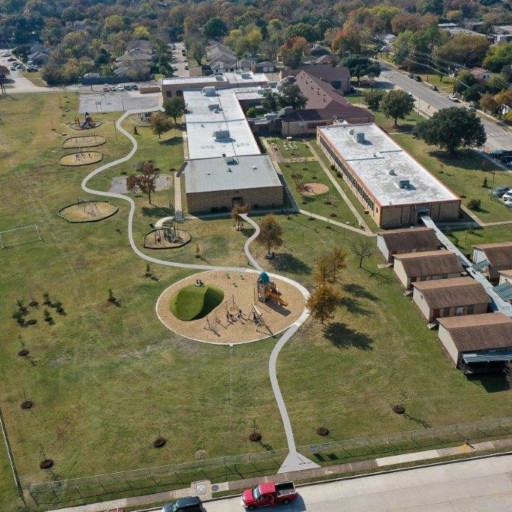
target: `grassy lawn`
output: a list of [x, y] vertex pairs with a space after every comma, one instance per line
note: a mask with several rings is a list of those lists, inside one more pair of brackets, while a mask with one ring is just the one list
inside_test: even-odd
[[[340, 196], [323, 170], [317, 162], [301, 162], [299, 163], [292, 163], [280, 164], [281, 169], [299, 207], [307, 211], [353, 225], [358, 225], [357, 220], [344, 201]], [[298, 181], [306, 183], [319, 183], [327, 186], [329, 190], [324, 194], [301, 197], [297, 189], [293, 175], [299, 175], [303, 177]], [[329, 204], [325, 204], [328, 200]]]
[[435, 74], [431, 74], [419, 73], [425, 83], [432, 85], [437, 86], [440, 91], [447, 93], [453, 93], [453, 84], [454, 80], [453, 77], [443, 76], [442, 81], [439, 76]]
[[276, 144], [283, 158], [293, 158], [312, 157], [311, 152], [305, 143], [298, 140], [289, 141], [284, 138], [278, 137], [274, 138], [267, 139], [270, 144]]
[[[158, 280], [144, 278], [145, 264], [130, 249], [126, 235], [127, 205], [119, 200], [120, 211], [112, 218], [94, 224], [69, 224], [57, 216], [58, 208], [85, 195], [80, 188], [82, 178], [95, 167], [62, 168], [57, 165], [62, 141], [77, 110], [76, 96], [71, 93], [0, 98], [3, 122], [0, 143], [0, 230], [37, 223], [44, 241], [1, 250], [2, 270], [0, 277], [0, 328], [3, 340], [0, 362], [0, 399], [22, 483], [50, 481], [52, 476], [38, 468], [42, 456], [53, 458], [55, 480], [192, 461], [197, 450], [205, 450], [207, 458], [285, 448], [285, 437], [268, 376], [268, 361], [275, 339], [234, 347], [205, 345], [185, 340], [164, 328], [154, 313], [156, 299], [166, 287], [192, 272], [152, 265]], [[325, 328], [310, 319], [285, 348], [278, 362], [280, 382], [299, 445], [321, 443], [314, 430], [320, 426], [328, 427], [334, 440], [512, 415], [510, 393], [499, 379], [468, 380], [450, 364], [435, 336], [423, 321], [389, 269], [377, 269], [383, 259], [376, 253], [359, 270], [349, 248], [358, 235], [301, 215], [279, 216], [284, 230], [284, 243], [271, 263], [264, 259], [265, 248], [255, 245], [255, 256], [269, 270], [277, 270], [312, 289], [314, 260], [337, 245], [348, 250], [347, 268], [338, 276], [343, 298], [333, 323]], [[232, 219], [186, 222], [179, 225], [192, 235], [192, 243], [173, 251], [144, 251], [165, 260], [247, 265], [242, 246], [252, 231], [235, 232]], [[162, 170], [180, 167], [182, 160], [180, 134], [174, 130], [159, 138], [140, 128], [141, 151], [132, 161], [153, 157]], [[146, 196], [136, 197], [135, 238], [141, 248], [143, 236], [160, 216], [167, 214], [172, 191], [157, 192], [150, 206]], [[31, 307], [28, 317], [38, 324], [21, 329], [11, 317], [18, 299], [41, 301], [44, 292], [64, 306], [65, 314], [59, 315], [52, 306], [53, 326], [43, 321], [44, 306]], [[131, 145], [112, 129], [116, 114], [107, 114], [97, 132], [108, 137], [101, 149], [107, 162], [127, 153]], [[16, 511], [17, 503], [4, 451], [0, 451], [0, 510]], [[110, 170], [110, 177], [96, 177], [90, 187], [108, 188], [112, 177], [132, 170], [129, 163]], [[319, 183], [327, 179], [318, 164], [298, 164], [298, 171], [305, 176], [316, 175]], [[254, 423], [263, 435], [262, 445], [246, 441]], [[506, 239], [506, 229], [483, 229], [489, 239]], [[396, 416], [390, 408], [399, 401], [406, 404], [408, 416]], [[151, 444], [160, 434], [169, 440], [165, 447], [156, 451]], [[25, 396], [36, 403], [30, 412], [19, 408]], [[346, 207], [333, 191], [339, 221], [344, 217], [339, 210]], [[118, 307], [107, 301], [109, 287], [120, 302]], [[22, 346], [31, 351], [27, 359], [16, 355]], [[221, 473], [217, 479], [237, 476]], [[275, 471], [270, 465], [260, 471]], [[202, 479], [196, 471], [190, 478]]]
[[42, 75], [41, 71], [34, 72], [22, 71], [21, 70], [21, 74], [26, 78], [32, 82], [35, 86], [42, 87], [46, 87], [48, 86], [45, 80], [42, 79]]

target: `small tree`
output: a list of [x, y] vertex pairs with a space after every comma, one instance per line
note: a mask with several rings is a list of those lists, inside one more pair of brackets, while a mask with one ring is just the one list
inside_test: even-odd
[[148, 160], [139, 163], [138, 168], [139, 174], [128, 176], [126, 180], [126, 184], [128, 191], [134, 193], [137, 189], [144, 193], [148, 194], [148, 203], [152, 205], [151, 194], [156, 191], [156, 183], [159, 176], [159, 170], [156, 166], [154, 160]]
[[161, 135], [170, 129], [169, 119], [166, 116], [166, 115], [160, 112], [156, 112], [151, 115], [149, 120], [151, 128], [154, 134], [158, 135], [159, 139], [161, 139]]
[[332, 319], [341, 298], [341, 293], [330, 285], [326, 284], [321, 284], [311, 294], [307, 302], [307, 306], [311, 312], [312, 316], [323, 324], [324, 324], [326, 320]]
[[167, 116], [173, 118], [174, 124], [177, 125], [177, 119], [185, 114], [186, 110], [186, 105], [183, 97], [176, 96], [170, 99], [166, 100], [163, 104], [164, 109]]
[[364, 91], [363, 96], [364, 102], [371, 110], [378, 111], [380, 104], [386, 93], [381, 90], [367, 90], [369, 91]]
[[316, 260], [316, 271], [314, 275], [314, 278], [317, 284], [320, 286], [327, 283], [332, 267], [330, 255], [326, 254], [321, 254], [323, 255], [318, 256]]
[[481, 200], [479, 199], [470, 199], [468, 202], [468, 208], [471, 210], [476, 211], [480, 210], [481, 206]]
[[260, 233], [256, 239], [256, 242], [266, 247], [268, 256], [272, 253], [270, 249], [280, 247], [284, 241], [282, 237], [283, 233], [282, 228], [277, 219], [273, 214], [268, 214], [259, 222]]
[[359, 86], [361, 77], [368, 76], [373, 78], [379, 76], [381, 71], [380, 66], [377, 62], [372, 61], [372, 60], [365, 56], [359, 55], [353, 55], [343, 59], [341, 64], [349, 69], [351, 76], [355, 76]]
[[387, 118], [392, 118], [394, 121], [393, 126], [398, 127], [398, 119], [404, 119], [407, 115], [411, 113], [414, 107], [414, 98], [404, 91], [396, 89], [391, 91], [384, 96], [380, 104], [382, 112], [384, 113]]
[[487, 177], [484, 177], [482, 185], [483, 188], [488, 188], [488, 181]]
[[351, 247], [352, 253], [358, 258], [359, 262], [358, 268], [362, 268], [363, 263], [364, 259], [369, 257], [373, 255], [375, 251], [375, 249], [371, 240], [364, 238], [366, 239], [359, 239], [354, 242]]
[[239, 215], [243, 214], [247, 214], [249, 211], [249, 207], [247, 206], [238, 205], [234, 205], [231, 212], [231, 216], [232, 218], [235, 222], [235, 228], [238, 232], [241, 228], [243, 224], [243, 218]]
[[108, 290], [108, 301], [112, 303], [115, 303], [117, 299], [116, 298], [113, 293], [113, 291], [110, 287]]
[[329, 255], [329, 259], [330, 269], [331, 275], [333, 282], [336, 282], [337, 276], [337, 272], [342, 269], [346, 267], [346, 259], [347, 255], [346, 251], [342, 250], [341, 248], [335, 247]]

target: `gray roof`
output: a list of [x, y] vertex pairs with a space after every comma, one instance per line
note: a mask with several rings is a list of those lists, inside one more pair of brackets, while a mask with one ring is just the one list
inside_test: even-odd
[[266, 187], [280, 187], [281, 183], [274, 167], [268, 155], [253, 155], [231, 158], [212, 158], [191, 160], [187, 164], [185, 175], [186, 193], [210, 192], [226, 190], [239, 190]]

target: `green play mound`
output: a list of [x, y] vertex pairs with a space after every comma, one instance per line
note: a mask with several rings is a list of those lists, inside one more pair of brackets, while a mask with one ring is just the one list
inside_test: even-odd
[[190, 285], [183, 288], [172, 297], [170, 303], [171, 312], [179, 319], [183, 321], [189, 321], [202, 318], [209, 314], [215, 308], [223, 302], [224, 294], [222, 290], [213, 286], [203, 286], [199, 287], [194, 285]]

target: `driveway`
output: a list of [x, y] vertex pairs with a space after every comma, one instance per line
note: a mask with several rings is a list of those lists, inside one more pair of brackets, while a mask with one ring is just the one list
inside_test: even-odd
[[[443, 108], [454, 107], [465, 108], [461, 103], [455, 103], [451, 101], [446, 93], [433, 91], [424, 82], [418, 82], [382, 63], [382, 72], [380, 78], [393, 84], [407, 91], [411, 92], [416, 99], [417, 107], [422, 111], [433, 114], [436, 111]], [[486, 117], [477, 113], [483, 124], [487, 135], [486, 150], [491, 151], [502, 148], [512, 150], [512, 131], [507, 128], [502, 126]]]

